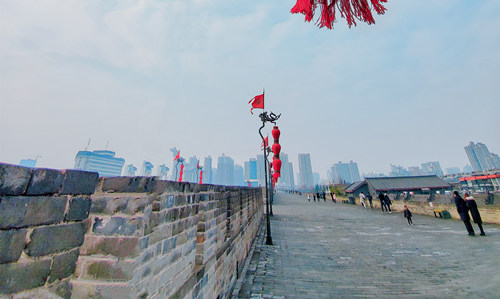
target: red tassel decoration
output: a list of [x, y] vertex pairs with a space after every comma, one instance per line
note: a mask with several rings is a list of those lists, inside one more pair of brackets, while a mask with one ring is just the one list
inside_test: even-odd
[[336, 10], [338, 9], [342, 18], [345, 18], [349, 28], [353, 25], [356, 26], [356, 20], [358, 20], [370, 24], [374, 24], [375, 20], [372, 13], [372, 9], [379, 15], [384, 14], [387, 9], [381, 4], [387, 2], [387, 0], [297, 0], [295, 6], [291, 9], [291, 13], [300, 13], [305, 15], [305, 21], [310, 22], [314, 17], [315, 10], [319, 5], [321, 12], [321, 17], [317, 20], [317, 24], [320, 28], [325, 27], [332, 29], [333, 25], [336, 21]]

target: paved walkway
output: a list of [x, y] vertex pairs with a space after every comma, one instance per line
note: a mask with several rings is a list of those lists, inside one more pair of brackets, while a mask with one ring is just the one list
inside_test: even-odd
[[246, 274], [236, 285], [232, 298], [392, 298], [396, 297], [441, 298], [500, 298], [500, 225], [485, 225], [486, 236], [469, 237], [462, 222], [455, 220], [444, 220], [426, 216], [414, 215], [414, 226], [409, 226], [401, 213], [384, 214], [379, 210], [364, 210], [359, 206], [328, 202], [308, 202], [306, 197], [281, 193], [276, 200], [271, 224], [274, 246], [265, 246], [265, 225], [263, 225], [254, 249], [252, 258], [245, 270]]

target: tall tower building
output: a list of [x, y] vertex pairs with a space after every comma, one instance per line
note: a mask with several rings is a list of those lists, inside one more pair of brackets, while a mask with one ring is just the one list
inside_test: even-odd
[[213, 177], [212, 164], [212, 160], [211, 156], [209, 156], [204, 158], [203, 171], [202, 182], [205, 184], [213, 184]]
[[490, 170], [492, 169], [499, 168], [500, 164], [500, 159], [495, 153], [490, 153], [486, 145], [478, 142], [477, 145], [470, 141], [469, 145], [464, 147], [465, 150], [474, 171]]
[[427, 175], [445, 176], [444, 175], [444, 174], [441, 167], [439, 162], [437, 161], [433, 161], [435, 162], [431, 162], [423, 163], [421, 164], [423, 173]]
[[311, 163], [310, 154], [298, 154], [299, 168], [301, 186], [304, 188], [311, 188], [314, 186], [313, 181], [312, 168]]
[[259, 183], [259, 186], [265, 186], [265, 159], [263, 154], [259, 155], [257, 155], [257, 179]]
[[217, 174], [217, 178], [216, 183], [222, 185], [227, 185], [229, 186], [234, 185], [234, 160], [224, 154], [222, 154], [222, 156], [218, 158]]
[[293, 167], [291, 167], [291, 163], [289, 162], [288, 155], [283, 153], [280, 154], [280, 159], [282, 162], [281, 172], [281, 176], [279, 180], [278, 181], [278, 186], [282, 188], [291, 189], [292, 189], [294, 185], [293, 182]]
[[165, 180], [167, 179], [169, 168], [164, 164], [163, 164], [158, 167], [157, 175], [160, 179]]
[[93, 171], [98, 172], [100, 177], [120, 176], [122, 171], [123, 166], [125, 161], [123, 158], [119, 158], [115, 157], [115, 152], [107, 150], [96, 150], [92, 152], [84, 150], [86, 151], [79, 151], [75, 158], [75, 164], [74, 169], [80, 170]]
[[245, 177], [245, 181], [252, 186], [258, 186], [257, 173], [257, 159], [253, 158], [250, 158], [248, 162], [247, 160], [244, 165]]
[[135, 174], [137, 170], [137, 168], [132, 164], [128, 164], [130, 165], [126, 165], [124, 169], [124, 176], [135, 176]]
[[152, 172], [153, 168], [154, 167], [152, 163], [148, 161], [144, 161], [141, 170], [141, 175], [144, 176], [152, 176]]
[[333, 182], [337, 184], [344, 183], [350, 183], [355, 182], [361, 180], [358, 167], [356, 162], [351, 161], [348, 163], [344, 163], [340, 161], [334, 164], [330, 169], [330, 174]]

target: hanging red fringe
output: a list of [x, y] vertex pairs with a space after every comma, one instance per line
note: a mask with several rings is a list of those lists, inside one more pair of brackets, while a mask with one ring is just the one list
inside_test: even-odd
[[374, 24], [375, 20], [372, 13], [372, 9], [379, 15], [384, 14], [387, 9], [381, 4], [387, 2], [387, 0], [297, 0], [295, 6], [291, 9], [291, 13], [300, 13], [305, 15], [305, 21], [309, 22], [314, 18], [314, 14], [318, 5], [321, 11], [321, 17], [317, 20], [317, 24], [320, 28], [325, 27], [332, 29], [333, 25], [336, 21], [336, 14], [337, 8], [340, 13], [341, 17], [346, 19], [348, 26], [351, 27], [352, 25], [356, 26], [356, 20], [358, 20], [370, 24]]

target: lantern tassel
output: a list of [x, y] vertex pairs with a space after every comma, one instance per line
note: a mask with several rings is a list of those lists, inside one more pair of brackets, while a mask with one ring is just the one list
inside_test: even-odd
[[383, 4], [387, 2], [387, 0], [297, 0], [295, 6], [291, 9], [291, 13], [300, 13], [305, 15], [305, 21], [309, 22], [314, 18], [314, 14], [317, 7], [319, 5], [321, 12], [321, 17], [317, 20], [317, 24], [320, 28], [325, 27], [332, 29], [333, 25], [336, 21], [336, 10], [338, 9], [342, 18], [345, 18], [349, 28], [353, 25], [356, 26], [356, 19], [369, 24], [374, 24], [375, 20], [372, 13], [373, 9], [378, 15], [385, 14], [386, 9]]

